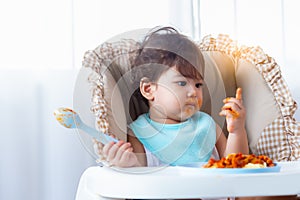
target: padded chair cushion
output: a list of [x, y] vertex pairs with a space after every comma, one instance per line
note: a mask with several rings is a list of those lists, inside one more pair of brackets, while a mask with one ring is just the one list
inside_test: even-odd
[[[205, 73], [206, 88], [204, 92], [204, 102], [202, 110], [212, 115], [216, 122], [223, 128], [226, 119], [218, 115], [223, 104], [222, 101], [225, 97], [234, 96], [237, 87], [243, 87], [243, 98], [245, 106], [247, 110], [246, 127], [251, 151], [256, 154], [263, 154], [269, 156], [276, 161], [291, 160], [300, 160], [300, 127], [293, 117], [294, 113], [297, 108], [296, 102], [293, 99], [286, 84], [281, 75], [279, 67], [273, 59], [269, 57], [259, 48], [238, 47], [227, 35], [220, 35], [216, 38], [209, 36], [205, 37], [198, 45], [204, 56], [206, 66]], [[91, 110], [94, 114], [96, 119], [96, 127], [107, 133], [112, 133], [121, 139], [126, 140], [126, 130], [127, 124], [133, 120], [140, 114], [147, 111], [147, 106], [140, 103], [138, 97], [130, 101], [130, 97], [133, 93], [134, 89], [130, 84], [130, 77], [128, 78], [127, 73], [130, 69], [138, 48], [139, 48], [139, 43], [133, 40], [124, 40], [105, 43], [95, 49], [86, 53], [83, 62], [83, 66], [87, 68], [91, 68], [95, 73], [88, 79], [91, 84], [92, 95], [91, 100]]]
[[[83, 67], [90, 68], [94, 71], [88, 78], [92, 92], [90, 109], [96, 118], [95, 125], [97, 129], [105, 133], [112, 133], [122, 140], [127, 141], [127, 122], [126, 118], [128, 114], [128, 106], [125, 106], [126, 102], [126, 96], [122, 96], [120, 88], [127, 89], [122, 82], [123, 75], [130, 70], [131, 66], [138, 44], [138, 43], [132, 40], [123, 40], [115, 43], [105, 43], [96, 48], [95, 50], [87, 51], [84, 56]], [[129, 92], [123, 91], [123, 95]]]
[[236, 71], [236, 80], [238, 85], [244, 90], [243, 95], [244, 100], [244, 104], [247, 109], [247, 115], [246, 113], [247, 122], [246, 127], [248, 135], [250, 148], [254, 151], [261, 135], [256, 133], [262, 133], [264, 129], [276, 119], [280, 117], [280, 110], [275, 98], [272, 92], [261, 75], [256, 69], [254, 65], [244, 60], [239, 60]]
[[[293, 98], [283, 77], [282, 76], [279, 65], [275, 61], [274, 59], [265, 54], [261, 48], [257, 47], [242, 47], [240, 50], [241, 54], [239, 59], [247, 61], [252, 64], [264, 80], [267, 86], [268, 90], [267, 89], [262, 93], [269, 93], [269, 104], [261, 104], [261, 106], [265, 105], [265, 115], [255, 120], [255, 121], [264, 120], [266, 124], [268, 120], [271, 121], [272, 110], [266, 108], [275, 108], [272, 104], [275, 104], [278, 108], [277, 115], [275, 115], [275, 110], [273, 109], [273, 113], [277, 118], [272, 122], [268, 124], [261, 133], [257, 142], [255, 152], [262, 154], [268, 155], [278, 161], [289, 160], [300, 160], [300, 124], [294, 118], [294, 114], [297, 108], [297, 105]], [[267, 94], [261, 97], [263, 98], [267, 98]], [[270, 99], [273, 94], [273, 101]], [[258, 116], [263, 113], [262, 111]]]
[[223, 101], [226, 97], [235, 95], [235, 91], [237, 87], [235, 79], [234, 61], [231, 56], [228, 55], [219, 51], [202, 51], [204, 57], [205, 63], [205, 76], [204, 74], [205, 84], [206, 88], [204, 88], [203, 97], [203, 105], [201, 110], [211, 115], [223, 130], [227, 136], [227, 131], [224, 117], [219, 116], [219, 112], [220, 112], [223, 105]]

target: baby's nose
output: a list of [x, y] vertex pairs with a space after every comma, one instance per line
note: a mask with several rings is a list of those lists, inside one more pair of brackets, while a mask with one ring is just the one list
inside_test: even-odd
[[189, 88], [188, 86], [188, 94], [187, 92], [188, 97], [195, 97], [196, 95], [196, 88], [193, 86], [191, 84]]

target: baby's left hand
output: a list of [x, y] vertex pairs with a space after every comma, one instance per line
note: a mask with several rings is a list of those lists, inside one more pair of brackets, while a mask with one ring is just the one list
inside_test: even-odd
[[221, 116], [225, 116], [226, 118], [227, 125], [227, 129], [229, 133], [233, 133], [240, 132], [238, 131], [245, 128], [245, 124], [246, 110], [243, 104], [242, 97], [242, 89], [240, 88], [238, 88], [236, 92], [236, 98], [230, 97], [223, 100], [224, 104], [223, 108], [222, 106], [222, 111], [218, 114]]

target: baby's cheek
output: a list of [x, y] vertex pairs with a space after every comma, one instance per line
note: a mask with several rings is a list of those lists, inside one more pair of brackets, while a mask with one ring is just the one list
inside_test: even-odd
[[182, 107], [181, 103], [177, 100], [173, 99], [175, 100], [170, 100], [165, 102], [165, 107], [172, 111], [173, 112], [178, 112], [178, 110], [182, 108]]
[[199, 98], [197, 101], [198, 108], [200, 109], [202, 105], [203, 101], [202, 102], [202, 98]]

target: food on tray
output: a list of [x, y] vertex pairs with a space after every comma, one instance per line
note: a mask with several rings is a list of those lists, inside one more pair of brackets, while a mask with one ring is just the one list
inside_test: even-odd
[[208, 161], [209, 162], [202, 167], [205, 168], [262, 168], [271, 167], [275, 166], [275, 165], [272, 160], [268, 156], [262, 155], [257, 156], [253, 154], [248, 155], [240, 153], [231, 153], [233, 154], [229, 154], [226, 158], [224, 157], [219, 160], [211, 159]]

